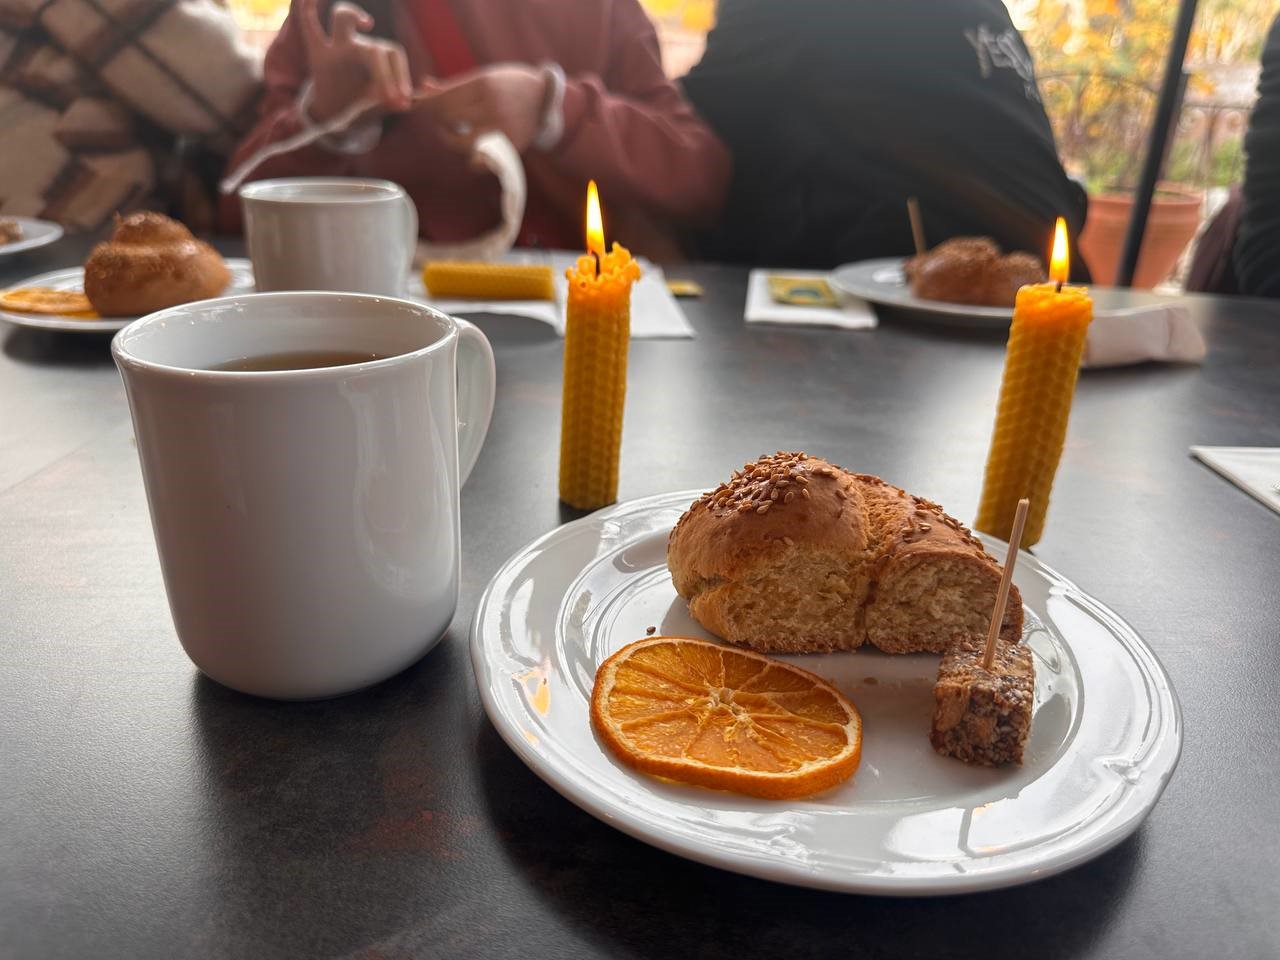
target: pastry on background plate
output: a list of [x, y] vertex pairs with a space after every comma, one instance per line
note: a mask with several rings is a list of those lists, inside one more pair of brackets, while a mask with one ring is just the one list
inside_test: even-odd
[[112, 239], [94, 246], [84, 267], [84, 293], [101, 316], [139, 316], [172, 306], [218, 296], [230, 283], [230, 273], [221, 256], [208, 244], [195, 239], [184, 225], [155, 212], [137, 212], [118, 219]]
[[[798, 653], [854, 649], [866, 643], [889, 653], [946, 652], [958, 641], [987, 634], [1002, 569], [968, 530], [937, 506], [872, 476], [853, 473], [803, 453], [778, 453], [745, 465], [732, 479], [700, 497], [682, 516], [669, 537], [667, 561], [677, 592], [688, 601], [691, 614], [704, 628], [729, 642], [765, 652]], [[1013, 586], [1000, 634], [1011, 643], [1020, 640], [1023, 620], [1021, 596]]]
[[11, 218], [0, 218], [0, 245], [4, 245], [17, 242], [23, 239], [23, 231], [20, 223]]

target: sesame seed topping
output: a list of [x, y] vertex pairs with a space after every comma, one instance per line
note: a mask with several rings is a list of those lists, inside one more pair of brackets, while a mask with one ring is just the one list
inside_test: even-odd
[[811, 496], [806, 488], [815, 473], [828, 477], [836, 477], [839, 470], [819, 461], [816, 465], [808, 463], [810, 459], [805, 453], [780, 451], [771, 455], [763, 455], [756, 461], [743, 464], [742, 468], [734, 472], [730, 480], [703, 495], [696, 504], [720, 513], [756, 511], [763, 514], [771, 504], [786, 505], [793, 501], [798, 488], [806, 498]]

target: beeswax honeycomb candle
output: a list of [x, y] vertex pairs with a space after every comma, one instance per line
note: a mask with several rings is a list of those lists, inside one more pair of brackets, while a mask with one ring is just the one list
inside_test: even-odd
[[610, 252], [599, 256], [599, 268], [593, 255], [580, 256], [575, 267], [567, 272], [569, 280], [564, 351], [564, 376], [559, 485], [560, 500], [579, 509], [595, 509], [616, 501], [630, 331], [630, 289], [640, 275], [639, 267], [626, 249], [615, 243]]
[[434, 261], [424, 265], [422, 277], [424, 286], [430, 296], [441, 298], [470, 298], [488, 300], [554, 300], [552, 273], [550, 266], [457, 261]]
[[1044, 283], [1021, 287], [1017, 294], [992, 439], [989, 452], [976, 528], [1007, 541], [1020, 497], [1031, 499], [1022, 545], [1034, 545], [1041, 537], [1052, 484], [1064, 444], [1080, 362], [1092, 313], [1092, 303], [1085, 288]]

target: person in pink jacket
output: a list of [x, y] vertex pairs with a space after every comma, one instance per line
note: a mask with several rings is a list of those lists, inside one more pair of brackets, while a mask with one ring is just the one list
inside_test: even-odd
[[[259, 121], [229, 161], [231, 170], [260, 147], [334, 118], [363, 97], [377, 105], [344, 131], [261, 164], [253, 179], [299, 175], [380, 177], [402, 184], [418, 206], [422, 235], [436, 242], [457, 242], [482, 234], [498, 221], [500, 197], [496, 179], [470, 165], [470, 145], [479, 134], [498, 129], [509, 138], [524, 160], [530, 195], [518, 243], [572, 249], [582, 247], [585, 189], [588, 178], [598, 181], [611, 235], [637, 252], [661, 260], [678, 258], [677, 229], [712, 222], [724, 200], [730, 169], [729, 153], [663, 72], [655, 31], [636, 0], [365, 0], [364, 7], [321, 0], [297, 0], [267, 54]], [[224, 226], [235, 226], [239, 218], [238, 198], [228, 197], [223, 206]]]

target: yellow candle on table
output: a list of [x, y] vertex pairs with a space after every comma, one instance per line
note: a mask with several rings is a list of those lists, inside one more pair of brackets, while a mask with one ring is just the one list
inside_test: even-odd
[[424, 286], [430, 296], [444, 298], [470, 298], [490, 300], [554, 300], [552, 272], [550, 266], [458, 261], [434, 261], [423, 266], [422, 277]]
[[595, 182], [588, 186], [587, 227], [588, 254], [579, 258], [574, 268], [566, 272], [569, 279], [564, 354], [564, 375], [559, 488], [560, 500], [579, 509], [594, 509], [614, 502], [617, 498], [618, 474], [630, 331], [630, 294], [632, 285], [640, 276], [639, 267], [628, 251], [615, 242], [611, 251], [605, 252], [603, 224]]
[[1008, 540], [1019, 498], [1031, 499], [1022, 543], [1029, 547], [1041, 538], [1052, 484], [1064, 444], [1079, 367], [1092, 314], [1092, 303], [1086, 288], [1063, 286], [1068, 276], [1068, 249], [1064, 220], [1057, 219], [1048, 283], [1023, 286], [1017, 293], [995, 423], [976, 526], [980, 530]]

